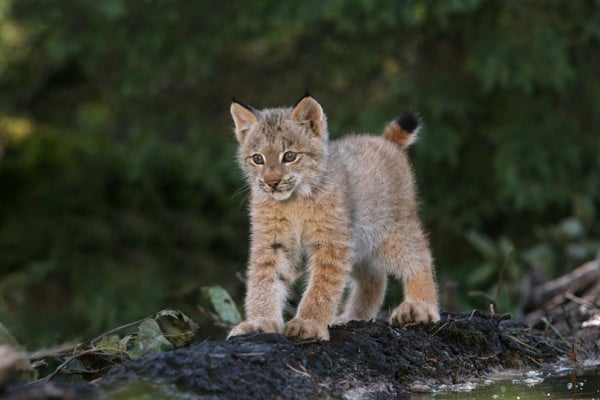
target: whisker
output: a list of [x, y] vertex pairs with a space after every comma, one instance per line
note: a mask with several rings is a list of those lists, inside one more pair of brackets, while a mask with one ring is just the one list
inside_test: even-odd
[[249, 202], [251, 187], [247, 184], [245, 184], [237, 190], [231, 195], [231, 199], [239, 197], [242, 199], [241, 204], [245, 204]]

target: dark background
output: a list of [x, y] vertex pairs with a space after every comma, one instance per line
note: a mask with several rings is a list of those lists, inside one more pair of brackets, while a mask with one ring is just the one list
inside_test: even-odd
[[[466, 295], [469, 290], [481, 290], [497, 300], [500, 311], [519, 313], [531, 274], [555, 276], [596, 256], [600, 226], [600, 1], [449, 0], [445, 1], [168, 1], [130, 0], [77, 1], [7, 0], [0, 3], [0, 320], [26, 347], [33, 348], [75, 338], [89, 338], [122, 323], [141, 318], [166, 307], [182, 309], [197, 319], [202, 286], [220, 284], [240, 303], [245, 289], [235, 273], [244, 272], [248, 246], [247, 191], [234, 161], [236, 148], [229, 112], [230, 93], [259, 108], [294, 104], [307, 86], [326, 109], [333, 138], [354, 131], [380, 132], [386, 122], [405, 110], [419, 111], [425, 124], [417, 144], [410, 150], [421, 194], [423, 218], [432, 240], [443, 298], [453, 281], [458, 295], [452, 299], [457, 310], [488, 307], [481, 298]], [[386, 304], [398, 303], [401, 294], [398, 285], [392, 285]]]

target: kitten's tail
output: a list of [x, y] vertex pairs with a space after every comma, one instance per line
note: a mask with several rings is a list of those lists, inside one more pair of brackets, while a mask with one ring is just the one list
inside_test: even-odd
[[408, 111], [389, 123], [383, 131], [383, 136], [387, 139], [393, 142], [403, 149], [407, 148], [416, 141], [418, 132], [421, 126], [420, 120], [417, 114]]

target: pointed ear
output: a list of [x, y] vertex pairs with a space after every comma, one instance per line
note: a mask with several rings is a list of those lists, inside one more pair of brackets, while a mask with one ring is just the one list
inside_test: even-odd
[[314, 98], [309, 95], [302, 98], [295, 106], [291, 114], [291, 118], [301, 124], [308, 124], [309, 127], [314, 134], [320, 137], [324, 136], [326, 133], [325, 115], [321, 106]]
[[235, 134], [237, 139], [239, 143], [242, 143], [244, 139], [246, 134], [252, 126], [257, 122], [257, 118], [254, 112], [250, 107], [238, 102], [234, 101], [231, 105], [230, 110], [235, 126]]

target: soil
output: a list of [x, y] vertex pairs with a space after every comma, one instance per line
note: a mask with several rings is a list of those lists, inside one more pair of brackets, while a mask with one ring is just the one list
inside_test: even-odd
[[290, 399], [307, 398], [395, 398], [416, 390], [422, 390], [432, 385], [460, 383], [481, 376], [492, 369], [534, 367], [555, 362], [569, 350], [554, 336], [513, 323], [479, 313], [455, 315], [445, 315], [441, 322], [433, 324], [393, 327], [382, 321], [369, 322], [359, 321], [332, 328], [330, 342], [294, 342], [281, 335], [259, 333], [233, 338], [226, 342], [204, 342], [190, 347], [153, 355], [117, 366], [99, 383], [100, 387], [109, 388], [137, 381], [148, 381], [174, 385], [180, 390], [217, 399], [247, 399], [270, 398]]
[[[506, 368], [541, 368], [569, 358], [571, 346], [550, 331], [539, 331], [506, 319], [501, 315], [492, 316], [475, 312], [466, 314], [445, 314], [439, 323], [393, 327], [382, 321], [367, 322], [359, 321], [331, 328], [331, 340], [327, 342], [295, 342], [281, 335], [260, 333], [236, 337], [224, 342], [208, 341], [175, 350], [150, 355], [115, 366], [99, 382], [78, 387], [54, 385], [57, 393], [62, 387], [64, 395], [52, 397], [12, 397], [11, 393], [5, 393], [8, 399], [45, 398], [78, 398], [85, 394], [89, 397], [104, 396], [117, 388], [144, 382], [172, 387], [181, 392], [193, 394], [193, 398], [232, 399], [367, 398], [371, 399], [398, 398], [414, 391], [429, 391], [437, 385], [462, 383], [482, 377], [488, 372]], [[596, 349], [581, 349], [587, 355]]]

